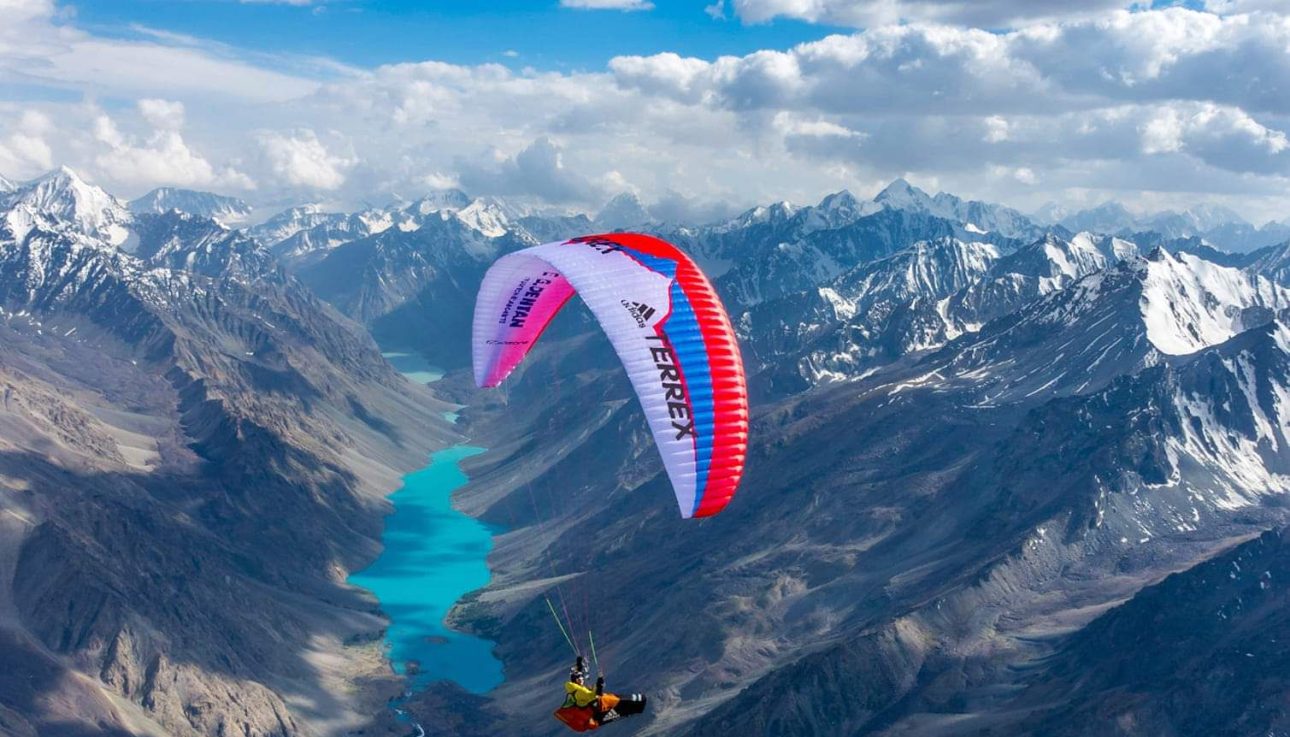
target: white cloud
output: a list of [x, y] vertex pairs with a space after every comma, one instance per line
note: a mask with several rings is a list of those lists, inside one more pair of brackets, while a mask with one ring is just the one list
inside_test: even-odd
[[629, 11], [642, 11], [654, 9], [654, 4], [649, 0], [560, 0], [560, 7], [579, 9], [595, 9]]
[[129, 97], [150, 96], [209, 95], [255, 101], [278, 101], [304, 95], [317, 88], [317, 81], [268, 69], [194, 43], [177, 43], [175, 38], [159, 34], [154, 41], [93, 36], [69, 24], [51, 0], [0, 0], [0, 84], [43, 85], [57, 89], [73, 89], [92, 94], [108, 94]]
[[455, 175], [437, 171], [428, 174], [421, 178], [421, 183], [430, 190], [443, 190], [456, 188], [460, 187], [460, 183]]
[[177, 130], [182, 128], [184, 123], [184, 108], [183, 103], [152, 98], [145, 98], [138, 101], [137, 105], [141, 115], [155, 128], [169, 130]]
[[321, 190], [337, 190], [344, 184], [346, 177], [344, 172], [356, 163], [355, 159], [335, 155], [328, 151], [313, 130], [303, 129], [288, 134], [269, 132], [261, 134], [259, 142], [273, 172], [282, 180], [292, 185]]
[[1009, 134], [1009, 127], [1007, 119], [1002, 116], [996, 115], [985, 117], [984, 122], [986, 129], [984, 140], [988, 143], [998, 143], [1008, 140]]
[[909, 22], [953, 23], [988, 28], [1010, 27], [1020, 24], [1065, 17], [1084, 16], [1114, 8], [1123, 8], [1133, 4], [1130, 0], [1082, 0], [1076, 3], [1065, 0], [732, 0], [735, 14], [747, 23], [763, 23], [779, 18], [789, 18], [811, 22], [865, 28]]
[[462, 171], [460, 179], [462, 186], [472, 191], [485, 194], [528, 196], [555, 203], [588, 203], [601, 199], [602, 193], [580, 174], [565, 167], [561, 148], [545, 136], [536, 140], [512, 157], [503, 157], [494, 152], [493, 161], [479, 162], [463, 162], [460, 167]]
[[22, 113], [12, 131], [0, 138], [0, 173], [22, 178], [52, 168], [54, 164], [52, 149], [45, 139], [46, 135], [54, 129], [49, 117], [36, 111], [27, 111]]
[[1005, 34], [945, 26], [914, 25], [881, 27], [849, 35], [835, 35], [785, 51], [766, 51], [708, 61], [664, 53], [646, 57], [619, 57], [610, 64], [621, 86], [685, 101], [705, 99], [734, 108], [807, 107], [835, 112], [924, 113], [1064, 110], [1114, 102], [1186, 99], [1232, 104], [1254, 112], [1290, 113], [1290, 53], [1290, 16], [1219, 16], [1178, 8], [1147, 12], [1115, 12], [1099, 19], [1040, 25]]
[[1142, 152], [1148, 154], [1187, 153], [1215, 167], [1238, 171], [1290, 173], [1290, 143], [1285, 132], [1268, 128], [1240, 110], [1208, 104], [1164, 107], [1142, 126]]
[[[1233, 198], [1249, 213], [1285, 218], [1290, 179], [1285, 136], [1290, 126], [1290, 14], [1222, 15], [1176, 9], [1040, 20], [1059, 11], [1055, 1], [972, 3], [981, 12], [1025, 16], [1017, 31], [992, 32], [956, 25], [966, 2], [888, 2], [913, 22], [832, 35], [796, 47], [714, 58], [693, 58], [672, 53], [614, 58], [603, 71], [560, 72], [426, 61], [358, 70], [327, 63], [296, 65], [170, 34], [148, 32], [143, 40], [106, 39], [76, 28], [47, 2], [22, 1], [22, 21], [0, 27], [0, 82], [51, 90], [50, 102], [0, 103], [0, 172], [19, 177], [65, 162], [128, 197], [159, 178], [238, 188], [233, 172], [258, 185], [259, 198], [280, 201], [310, 198], [322, 189], [338, 202], [360, 203], [445, 185], [548, 202], [596, 204], [613, 191], [637, 190], [647, 202], [667, 198], [667, 213], [712, 213], [755, 202], [784, 199], [807, 201], [843, 186], [862, 193], [904, 173], [974, 197], [1008, 200], [1124, 197]], [[846, 8], [831, 0], [706, 3], [745, 20], [790, 17], [821, 20]], [[84, 100], [141, 99], [136, 108], [100, 110]], [[884, 5], [863, 1], [851, 10], [877, 13]], [[24, 124], [25, 113], [43, 116], [45, 127]], [[720, 205], [683, 207], [684, 198]]]
[[0, 16], [6, 19], [6, 25], [24, 23], [32, 20], [50, 18], [55, 12], [53, 0], [0, 0]]
[[608, 63], [620, 86], [650, 94], [664, 95], [685, 102], [698, 102], [712, 86], [710, 75], [714, 65], [702, 59], [682, 57], [672, 52], [664, 52], [650, 56], [622, 56], [614, 58]]
[[180, 132], [183, 124], [183, 105], [159, 100], [139, 100], [138, 106], [141, 114], [155, 129], [146, 137], [134, 137], [123, 134], [113, 119], [104, 113], [94, 118], [93, 136], [105, 148], [94, 159], [97, 169], [116, 182], [149, 186], [167, 184], [181, 186], [210, 186], [247, 190], [255, 186], [250, 178], [230, 166], [219, 170], [185, 142]]

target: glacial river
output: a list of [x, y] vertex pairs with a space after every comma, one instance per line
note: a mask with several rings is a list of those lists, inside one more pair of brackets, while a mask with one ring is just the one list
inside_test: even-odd
[[[411, 675], [412, 688], [418, 689], [436, 681], [451, 680], [473, 693], [484, 693], [503, 682], [501, 663], [492, 656], [492, 642], [447, 628], [444, 623], [445, 614], [462, 595], [487, 584], [491, 576], [485, 560], [491, 549], [493, 531], [483, 523], [453, 509], [450, 495], [469, 480], [458, 464], [466, 458], [484, 452], [482, 448], [462, 444], [433, 453], [427, 466], [404, 477], [402, 486], [390, 498], [395, 510], [386, 520], [382, 553], [369, 567], [350, 576], [348, 581], [373, 592], [391, 621], [385, 637], [390, 658], [397, 672]], [[429, 383], [441, 377], [443, 373], [410, 354], [386, 354], [388, 360], [411, 380]]]

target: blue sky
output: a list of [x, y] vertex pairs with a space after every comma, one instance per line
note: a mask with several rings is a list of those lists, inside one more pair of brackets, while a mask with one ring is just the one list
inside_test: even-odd
[[731, 18], [717, 19], [704, 12], [705, 3], [692, 0], [656, 0], [648, 11], [591, 10], [561, 7], [557, 0], [490, 0], [486, 2], [453, 2], [445, 0], [340, 0], [320, 5], [237, 2], [233, 0], [95, 0], [75, 4], [79, 26], [107, 35], [130, 37], [137, 25], [202, 38], [256, 51], [327, 56], [349, 64], [368, 67], [397, 62], [432, 59], [464, 64], [496, 62], [519, 67], [530, 64], [544, 69], [601, 70], [613, 56], [671, 51], [692, 56], [742, 55], [764, 48], [785, 48], [826, 35], [836, 28], [790, 19], [748, 25]]

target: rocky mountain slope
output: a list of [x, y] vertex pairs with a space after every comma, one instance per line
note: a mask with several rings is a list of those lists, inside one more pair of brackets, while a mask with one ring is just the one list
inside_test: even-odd
[[0, 639], [6, 675], [0, 679], [0, 724], [14, 734], [315, 735], [389, 721], [383, 702], [400, 688], [375, 648], [355, 646], [384, 627], [369, 597], [343, 583], [346, 574], [376, 555], [385, 494], [434, 447], [454, 437], [438, 416], [446, 406], [393, 372], [366, 334], [288, 277], [256, 243], [197, 215], [131, 215], [114, 199], [66, 171], [14, 190], [0, 219], [0, 484], [4, 534], [0, 535]]
[[[1012, 733], [1025, 713], [1009, 699], [1029, 686], [1025, 676], [1108, 608], [1256, 533], [1285, 524], [1288, 360], [1285, 292], [1267, 279], [1185, 254], [1136, 255], [1126, 243], [1092, 239], [1078, 245], [1039, 241], [1051, 282], [1024, 305], [933, 351], [886, 364], [866, 377], [827, 384], [758, 406], [747, 480], [738, 501], [718, 518], [684, 526], [672, 518], [665, 485], [628, 395], [594, 334], [550, 345], [506, 398], [506, 421], [493, 421], [483, 404], [473, 420], [495, 450], [478, 459], [463, 505], [508, 528], [492, 558], [496, 580], [463, 610], [461, 619], [496, 639], [511, 676], [494, 699], [513, 728], [555, 734], [557, 727], [532, 722], [560, 669], [560, 646], [541, 598], [533, 598], [536, 577], [550, 594], [594, 580], [596, 642], [626, 687], [658, 696], [654, 719], [633, 727], [640, 734], [952, 734]], [[950, 290], [951, 267], [935, 279], [866, 281], [876, 300], [894, 284]], [[931, 245], [915, 249], [892, 274], [917, 275]], [[560, 365], [579, 353], [590, 357], [576, 377]], [[1004, 260], [989, 258], [971, 271], [987, 275]], [[545, 546], [553, 563], [536, 567], [534, 554]], [[964, 244], [942, 241], [946, 253], [960, 252]], [[550, 398], [576, 391], [582, 403]], [[560, 428], [558, 433], [533, 435], [532, 427]]]
[[398, 728], [380, 702], [399, 688], [372, 641], [382, 624], [369, 598], [343, 585], [344, 573], [371, 557], [395, 471], [456, 435], [437, 418], [443, 404], [392, 374], [360, 327], [452, 369], [462, 368], [475, 290], [485, 267], [502, 252], [603, 227], [652, 227], [696, 255], [732, 309], [755, 394], [752, 443], [742, 492], [720, 517], [681, 522], [639, 410], [608, 343], [575, 302], [502, 391], [476, 392], [459, 370], [436, 388], [465, 406], [462, 430], [490, 451], [467, 462], [472, 480], [455, 502], [498, 528], [491, 584], [461, 600], [450, 621], [494, 640], [508, 680], [482, 698], [439, 687], [404, 704], [432, 734], [558, 734], [550, 717], [570, 653], [545, 597], [566, 605], [579, 643], [593, 631], [611, 687], [651, 693], [651, 714], [613, 727], [624, 734], [1143, 735], [1269, 734], [1285, 722], [1266, 697], [1284, 691], [1276, 584], [1290, 475], [1290, 293], [1283, 245], [1243, 255], [1224, 252], [1186, 230], [1231, 224], [1219, 210], [1179, 215], [1188, 227], [1084, 232], [898, 181], [868, 202], [841, 191], [814, 205], [767, 204], [720, 223], [649, 225], [649, 210], [631, 196], [617, 197], [596, 216], [536, 211], [451, 190], [359, 214], [296, 208], [242, 232], [195, 213], [138, 213], [63, 171], [0, 196], [0, 488], [4, 488], [0, 561], [13, 583], [0, 599], [0, 647], [19, 668], [0, 676], [0, 726], [29, 734], [382, 734]]
[[[684, 526], [673, 518], [663, 477], [611, 350], [578, 308], [560, 321], [506, 392], [478, 394], [451, 377], [471, 434], [492, 450], [470, 462], [473, 481], [458, 503], [505, 530], [491, 558], [493, 584], [464, 601], [452, 619], [497, 641], [509, 680], [472, 709], [487, 714], [487, 728], [555, 735], [559, 725], [533, 719], [549, 709], [566, 651], [541, 594], [595, 598], [574, 620], [595, 630], [613, 682], [657, 696], [652, 716], [617, 729], [644, 734], [978, 734], [1045, 728], [1041, 667], [1113, 607], [1265, 530], [1284, 525], [1286, 309], [1278, 248], [1241, 256], [1162, 232], [1133, 232], [1131, 237], [1041, 227], [1011, 209], [927, 194], [899, 181], [868, 203], [842, 191], [813, 206], [767, 205], [718, 224], [657, 226], [701, 261], [734, 311], [756, 393], [754, 443], [741, 499], [718, 518]], [[496, 255], [592, 222], [530, 214], [488, 232], [453, 217], [343, 243], [297, 273], [341, 309], [378, 329], [388, 319], [428, 336], [427, 354], [463, 339], [477, 275]], [[455, 707], [426, 699], [410, 707], [434, 719]], [[1067, 703], [1070, 709], [1096, 709], [1093, 695]], [[471, 721], [458, 715], [443, 722], [470, 734]], [[610, 211], [641, 217], [626, 197]]]

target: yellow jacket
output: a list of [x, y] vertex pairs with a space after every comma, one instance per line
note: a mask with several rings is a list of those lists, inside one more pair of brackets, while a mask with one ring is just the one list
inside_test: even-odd
[[585, 707], [594, 703], [597, 697], [594, 690], [568, 680], [565, 684], [566, 696], [565, 706], [570, 706]]

